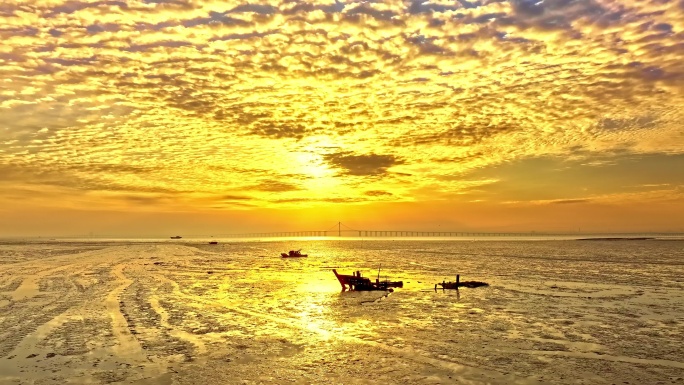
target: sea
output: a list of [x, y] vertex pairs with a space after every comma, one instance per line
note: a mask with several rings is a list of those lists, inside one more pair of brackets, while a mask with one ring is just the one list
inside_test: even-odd
[[[66, 383], [151, 384], [659, 384], [684, 383], [684, 239], [680, 236], [584, 236], [565, 236], [426, 238], [301, 238], [245, 239], [203, 237], [172, 239], [41, 238], [0, 240], [0, 384], [62, 384]], [[343, 291], [332, 270], [344, 275], [357, 272], [373, 281], [402, 281], [402, 286], [390, 291]], [[445, 291], [437, 284], [457, 280], [484, 282], [486, 286]], [[300, 249], [307, 258], [281, 258], [279, 253]]]

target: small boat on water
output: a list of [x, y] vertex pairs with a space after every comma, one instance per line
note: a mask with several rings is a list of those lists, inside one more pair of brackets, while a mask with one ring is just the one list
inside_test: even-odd
[[170, 239], [180, 239], [183, 237], [178, 235], [176, 236], [171, 236]]
[[301, 254], [301, 249], [297, 250], [291, 250], [287, 253], [281, 253], [281, 257], [284, 258], [295, 258], [308, 257], [308, 255], [306, 254]]
[[350, 275], [337, 274], [336, 268], [332, 270], [342, 287], [342, 291], [370, 291], [379, 290], [392, 292], [394, 287], [403, 288], [403, 281], [380, 281], [378, 272], [378, 277], [374, 283], [368, 278], [362, 277], [360, 271], [354, 272]]

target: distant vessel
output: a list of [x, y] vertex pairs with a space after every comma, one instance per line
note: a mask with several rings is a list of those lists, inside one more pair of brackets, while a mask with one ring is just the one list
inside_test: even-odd
[[172, 236], [169, 238], [174, 239], [180, 239], [183, 237], [176, 235], [178, 236]]
[[299, 250], [291, 250], [287, 253], [281, 253], [282, 258], [293, 258], [306, 257], [309, 255], [305, 254], [301, 254], [301, 249]]

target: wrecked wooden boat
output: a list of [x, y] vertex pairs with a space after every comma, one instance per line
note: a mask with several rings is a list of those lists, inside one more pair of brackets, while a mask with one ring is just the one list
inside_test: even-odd
[[403, 281], [380, 281], [379, 277], [373, 282], [368, 278], [362, 277], [360, 271], [353, 272], [352, 275], [337, 274], [336, 268], [332, 270], [342, 287], [342, 291], [371, 291], [375, 290], [392, 291], [394, 287], [403, 288]]
[[441, 286], [443, 290], [448, 289], [453, 289], [457, 290], [461, 287], [472, 288], [487, 286], [490, 284], [484, 282], [476, 281], [466, 281], [460, 282], [460, 275], [456, 275], [456, 282], [444, 282], [435, 284], [435, 289], [436, 291], [438, 286]]

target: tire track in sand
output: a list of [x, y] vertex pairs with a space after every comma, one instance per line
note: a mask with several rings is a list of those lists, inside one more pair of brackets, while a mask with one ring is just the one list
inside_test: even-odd
[[[415, 349], [394, 347], [375, 341], [367, 340], [356, 337], [336, 334], [331, 337], [344, 342], [368, 346], [382, 350], [396, 356], [402, 357], [407, 360], [445, 369], [452, 372], [455, 376], [459, 376], [459, 383], [475, 385], [492, 384], [531, 385], [541, 383], [537, 380], [519, 377], [509, 374], [504, 374], [491, 370], [469, 366], [437, 358], [429, 357], [426, 353]], [[303, 325], [285, 317], [280, 317], [265, 313], [236, 307], [229, 307], [215, 300], [208, 300], [183, 293], [178, 283], [164, 276], [156, 275], [157, 279], [165, 281], [172, 285], [175, 293], [178, 297], [186, 299], [191, 302], [199, 302], [208, 307], [226, 309], [244, 315], [269, 321], [291, 329], [307, 331], [330, 337], [325, 330], [319, 330], [309, 325]]]
[[153, 377], [161, 375], [167, 372], [165, 362], [157, 362], [151, 357], [146, 354], [137, 338], [130, 332], [128, 323], [125, 317], [120, 311], [120, 298], [125, 289], [131, 285], [133, 281], [125, 276], [123, 272], [125, 265], [124, 263], [113, 266], [111, 273], [122, 283], [109, 293], [106, 299], [106, 307], [109, 314], [112, 319], [112, 333], [117, 343], [112, 349], [117, 356], [121, 358], [126, 358], [138, 363], [149, 362], [143, 365], [146, 376]]
[[168, 330], [169, 335], [192, 344], [197, 350], [197, 354], [200, 355], [207, 353], [206, 345], [195, 335], [176, 328], [169, 322], [169, 313], [160, 305], [158, 296], [152, 295], [149, 299], [151, 307], [161, 316], [160, 325]]
[[26, 277], [24, 277], [20, 285], [11, 294], [12, 301], [18, 301], [30, 299], [40, 294], [39, 283], [42, 279], [55, 273], [69, 269], [72, 269], [76, 265], [72, 263], [64, 266], [60, 266], [55, 268], [47, 269]]

